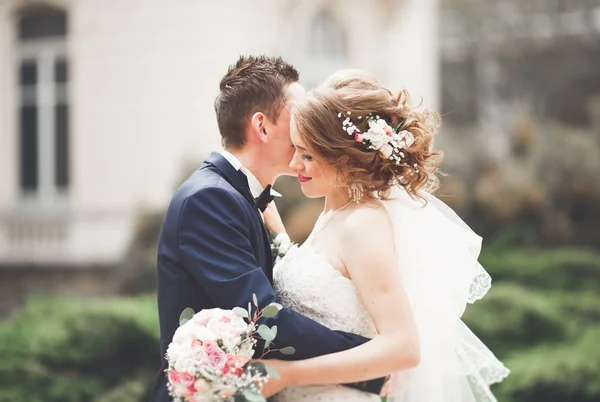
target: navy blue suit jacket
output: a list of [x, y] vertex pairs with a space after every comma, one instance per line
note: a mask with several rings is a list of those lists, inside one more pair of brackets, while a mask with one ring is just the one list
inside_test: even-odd
[[[181, 313], [186, 307], [191, 307], [195, 312], [216, 307], [230, 309], [237, 306], [246, 307], [254, 292], [257, 296], [259, 305], [263, 307], [277, 300], [272, 285], [272, 258], [268, 234], [259, 212], [255, 207], [245, 175], [237, 170], [219, 153], [212, 153], [205, 162], [175, 193], [166, 214], [161, 231], [158, 250], [158, 303], [161, 338], [160, 342], [161, 368], [156, 378], [150, 402], [170, 402], [166, 386], [166, 377], [164, 371], [168, 365], [164, 357], [168, 346], [179, 324], [178, 320]], [[265, 357], [299, 360], [350, 349], [369, 340], [354, 334], [331, 330], [285, 307], [275, 318], [263, 320], [268, 326], [277, 325], [278, 333], [274, 343], [276, 347], [292, 346], [297, 350], [291, 357], [272, 352]], [[378, 394], [383, 384], [383, 378], [348, 386]]]

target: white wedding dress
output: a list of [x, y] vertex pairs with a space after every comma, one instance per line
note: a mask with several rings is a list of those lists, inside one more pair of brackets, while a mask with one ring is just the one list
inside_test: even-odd
[[[374, 325], [357, 292], [353, 282], [345, 277], [322, 257], [314, 252], [309, 246], [304, 245], [298, 249], [291, 250], [282, 261], [274, 267], [274, 277], [275, 289], [282, 304], [323, 325], [334, 330], [340, 330], [372, 338], [377, 334]], [[290, 387], [273, 397], [276, 402], [333, 401], [379, 402], [380, 398], [376, 395], [339, 385]]]
[[[398, 264], [420, 335], [421, 361], [419, 367], [393, 375], [397, 386], [393, 393], [395, 402], [497, 402], [488, 386], [505, 378], [510, 373], [493, 354], [466, 326], [460, 318], [467, 304], [483, 298], [491, 286], [491, 278], [477, 261], [482, 241], [450, 208], [434, 197], [426, 193], [427, 205], [413, 199], [401, 188], [395, 188], [390, 199], [383, 202], [393, 224]], [[334, 330], [340, 330], [372, 338], [377, 335], [374, 325], [362, 302], [353, 281], [345, 277], [326, 260], [306, 245], [291, 250], [274, 268], [274, 287], [282, 304]], [[380, 396], [339, 385], [289, 387], [272, 398], [277, 402], [341, 401], [380, 402]], [[322, 229], [334, 213], [319, 217], [311, 236]]]

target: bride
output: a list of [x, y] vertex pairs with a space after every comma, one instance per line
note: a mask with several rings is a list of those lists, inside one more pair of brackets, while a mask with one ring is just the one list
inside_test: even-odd
[[[460, 318], [467, 304], [482, 298], [491, 285], [490, 277], [477, 261], [481, 241], [454, 212], [429, 193], [435, 188], [437, 167], [441, 161], [441, 154], [432, 150], [433, 136], [439, 121], [437, 114], [411, 108], [407, 93], [394, 94], [380, 85], [374, 77], [359, 71], [343, 71], [333, 75], [324, 85], [293, 107], [291, 135], [295, 153], [290, 166], [297, 174], [304, 194], [309, 197], [325, 197], [324, 209], [307, 241], [300, 248], [291, 250], [274, 269], [275, 288], [282, 303], [326, 326], [372, 338], [370, 342], [350, 350], [300, 361], [264, 361], [281, 375], [281, 380], [271, 379], [263, 391], [277, 402], [328, 401], [379, 401], [379, 397], [335, 384], [358, 382], [390, 375], [385, 391], [396, 402], [471, 402], [496, 401], [488, 385], [502, 380], [509, 372], [485, 345], [467, 328]], [[267, 225], [277, 228], [278, 216], [266, 216]]]

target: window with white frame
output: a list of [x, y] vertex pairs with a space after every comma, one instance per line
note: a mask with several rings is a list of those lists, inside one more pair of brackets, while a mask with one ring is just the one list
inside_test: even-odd
[[308, 32], [308, 37], [306, 51], [306, 57], [302, 71], [303, 83], [308, 89], [312, 89], [322, 83], [330, 74], [339, 69], [345, 67], [347, 56], [347, 49], [346, 36], [342, 26], [334, 19], [330, 12], [321, 10], [311, 20]]
[[22, 197], [34, 200], [51, 203], [65, 196], [69, 187], [69, 109], [68, 94], [67, 21], [67, 14], [62, 10], [53, 7], [39, 5], [25, 8], [19, 12], [16, 27], [16, 55], [18, 107], [19, 183]]

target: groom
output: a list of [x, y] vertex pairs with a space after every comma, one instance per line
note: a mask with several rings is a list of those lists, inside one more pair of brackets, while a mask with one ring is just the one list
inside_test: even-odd
[[[165, 353], [177, 327], [180, 314], [188, 306], [196, 312], [217, 307], [224, 309], [248, 305], [253, 293], [257, 295], [259, 306], [265, 306], [277, 300], [272, 285], [272, 258], [268, 234], [260, 214], [271, 199], [268, 185], [281, 175], [290, 174], [289, 164], [294, 152], [289, 133], [290, 117], [289, 106], [305, 92], [298, 82], [298, 71], [280, 58], [244, 56], [230, 67], [220, 83], [220, 92], [215, 101], [216, 116], [225, 151], [211, 154], [201, 167], [176, 191], [165, 216], [160, 236], [158, 252], [158, 303], [161, 335], [160, 346], [162, 365], [155, 381], [150, 402], [170, 402], [167, 390]], [[368, 339], [352, 334], [331, 330], [285, 307], [276, 317], [263, 322], [269, 326], [277, 325], [278, 332], [275, 344], [280, 347], [292, 346], [297, 350], [293, 356], [270, 353], [266, 358], [291, 359], [304, 359], [349, 349], [365, 343]], [[383, 378], [349, 386], [376, 394], [381, 390]], [[260, 341], [256, 348], [263, 350]]]

